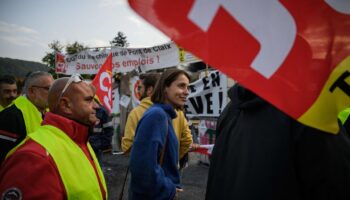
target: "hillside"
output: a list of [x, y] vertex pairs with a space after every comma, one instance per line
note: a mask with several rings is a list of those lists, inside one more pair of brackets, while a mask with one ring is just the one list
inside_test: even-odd
[[17, 77], [21, 77], [24, 78], [29, 72], [41, 70], [39, 71], [49, 71], [49, 69], [46, 65], [36, 62], [21, 60], [17, 59], [5, 58], [0, 57], [0, 75], [7, 74], [13, 75]]

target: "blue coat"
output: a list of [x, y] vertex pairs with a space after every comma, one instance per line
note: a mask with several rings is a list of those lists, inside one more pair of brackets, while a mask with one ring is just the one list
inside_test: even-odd
[[[164, 104], [155, 104], [145, 112], [138, 125], [136, 130], [136, 134], [131, 153], [130, 160], [131, 181], [129, 190], [129, 200], [148, 200], [168, 200], [173, 199], [176, 193], [176, 187], [180, 187], [180, 179], [177, 166], [178, 158], [178, 143], [171, 121], [176, 115], [175, 111], [170, 105]], [[162, 165], [159, 164], [160, 156], [166, 142], [165, 152]], [[165, 133], [167, 129], [168, 134]]]

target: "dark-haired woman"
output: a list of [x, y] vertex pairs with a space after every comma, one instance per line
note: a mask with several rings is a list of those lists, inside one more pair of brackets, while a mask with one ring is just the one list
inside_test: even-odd
[[178, 169], [178, 142], [172, 125], [172, 121], [176, 116], [175, 108], [179, 108], [183, 107], [189, 94], [188, 89], [190, 78], [188, 74], [182, 70], [167, 70], [162, 75], [156, 86], [151, 99], [154, 103], [144, 114], [137, 127], [136, 132], [135, 139], [131, 153], [130, 161], [131, 181], [129, 191], [129, 200], [148, 200], [171, 200], [175, 198], [177, 192], [182, 191], [180, 184], [180, 179]]

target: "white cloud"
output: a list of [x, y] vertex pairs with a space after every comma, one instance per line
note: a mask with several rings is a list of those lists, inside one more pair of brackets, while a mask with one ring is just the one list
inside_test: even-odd
[[20, 36], [0, 36], [0, 40], [2, 40], [11, 44], [19, 46], [31, 46], [34, 42], [34, 40], [32, 38]]
[[128, 5], [127, 0], [100, 0], [99, 2], [99, 6], [102, 7], [113, 7], [127, 5], [127, 3]]
[[10, 44], [13, 45], [24, 47], [43, 46], [43, 42], [38, 33], [36, 30], [29, 28], [25, 26], [21, 26], [16, 24], [10, 24], [4, 21], [0, 21], [0, 40]]
[[130, 21], [136, 25], [138, 27], [140, 27], [145, 26], [145, 22], [142, 18], [135, 15], [133, 16], [129, 16], [127, 17], [128, 21]]
[[0, 21], [0, 32], [11, 33], [22, 33], [33, 34], [37, 34], [37, 31], [33, 29], [24, 26], [20, 26], [15, 24], [9, 24], [3, 21]]

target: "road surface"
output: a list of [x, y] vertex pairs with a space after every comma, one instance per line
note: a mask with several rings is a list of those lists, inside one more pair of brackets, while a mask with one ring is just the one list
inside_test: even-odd
[[[182, 183], [184, 191], [179, 196], [179, 200], [202, 200], [205, 198], [205, 194], [207, 179], [208, 169], [209, 169], [208, 165], [200, 161], [206, 161], [203, 155], [196, 153], [190, 153], [190, 161], [188, 167], [183, 170], [182, 175]], [[105, 153], [103, 160], [105, 177], [106, 179], [109, 196], [109, 200], [118, 200], [121, 193], [124, 180], [128, 163], [129, 157], [124, 155], [113, 155], [110, 153]], [[127, 200], [128, 182], [127, 180], [126, 182], [124, 190], [123, 200]], [[127, 177], [130, 178], [130, 175]]]

